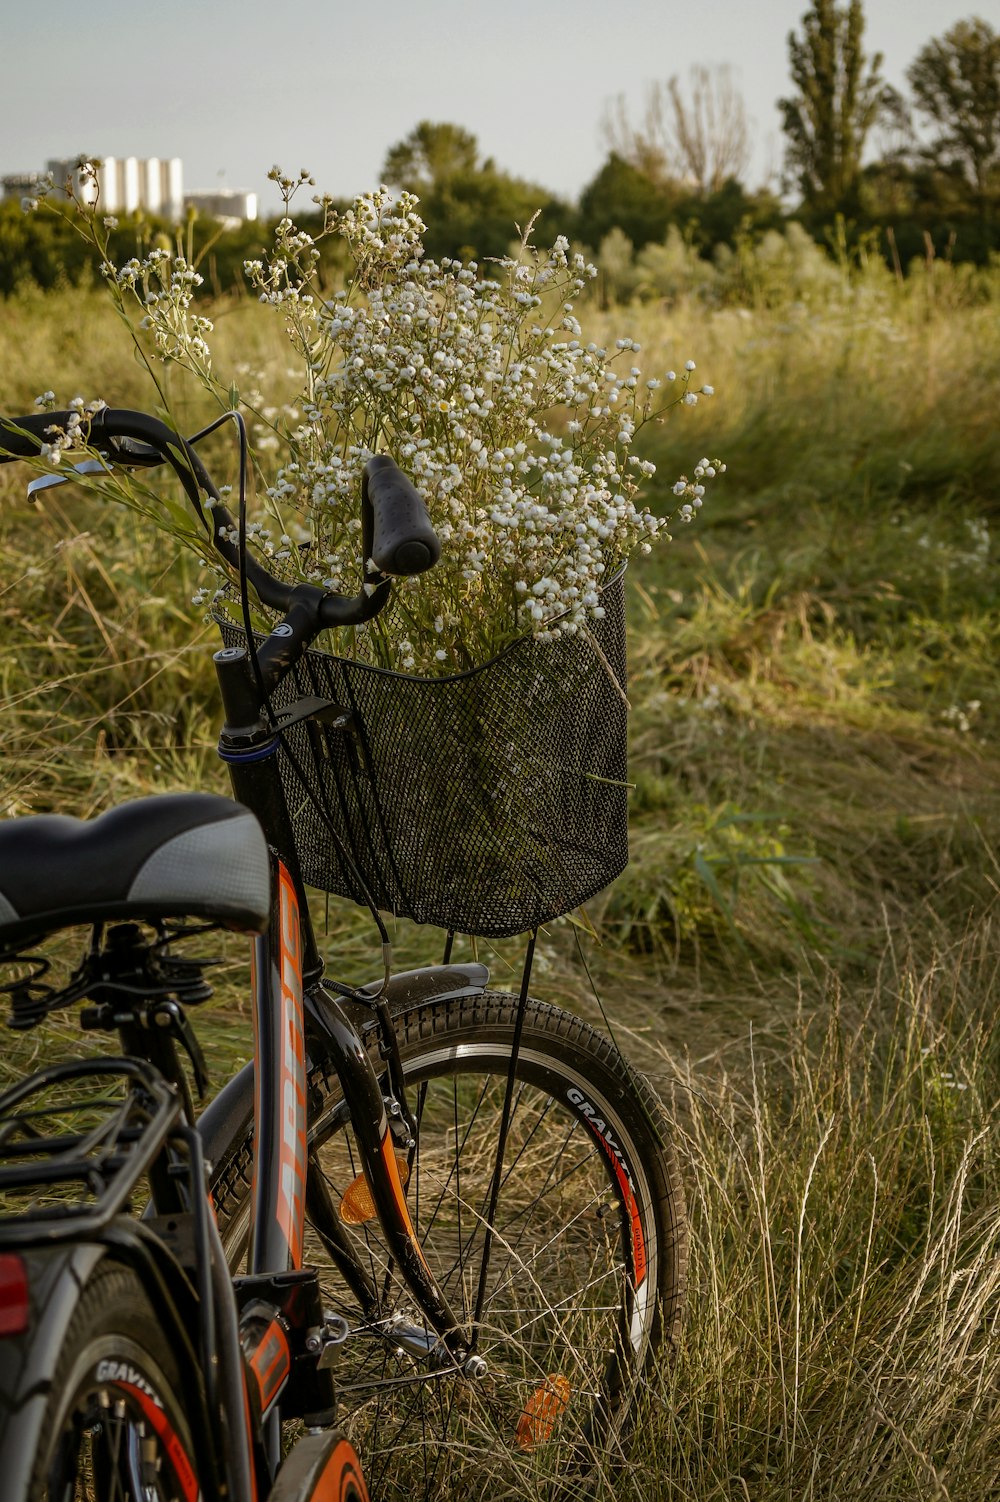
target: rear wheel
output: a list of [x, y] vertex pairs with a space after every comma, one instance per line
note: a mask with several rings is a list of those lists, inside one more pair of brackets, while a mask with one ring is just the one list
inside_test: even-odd
[[71, 1319], [58, 1362], [31, 1483], [30, 1502], [196, 1502], [200, 1495], [190, 1434], [179, 1394], [184, 1390], [179, 1369], [138, 1277], [130, 1270], [110, 1261], [100, 1263], [84, 1288]]
[[[373, 1496], [399, 1499], [432, 1495], [529, 1495], [560, 1477], [578, 1493], [583, 1477], [613, 1465], [651, 1360], [671, 1350], [680, 1313], [686, 1247], [682, 1190], [660, 1110], [648, 1087], [606, 1039], [578, 1018], [536, 1002], [528, 1003], [517, 1066], [491, 1252], [483, 1273], [486, 1221], [517, 1009], [516, 997], [490, 994], [418, 1007], [395, 1018], [411, 1108], [419, 1123], [419, 1144], [409, 1163], [408, 1206], [429, 1263], [465, 1327], [473, 1327], [485, 1372], [475, 1379], [441, 1371], [413, 1350], [423, 1320], [388, 1253], [361, 1177], [360, 1157], [336, 1078], [316, 1071], [310, 1132], [314, 1159], [380, 1297], [378, 1310], [365, 1314], [333, 1268], [313, 1228], [307, 1230], [306, 1261], [321, 1265], [325, 1304], [348, 1320], [352, 1329], [334, 1370], [346, 1423], [363, 1456]], [[214, 1193], [223, 1236], [234, 1250], [245, 1237], [249, 1200], [235, 1161]]]

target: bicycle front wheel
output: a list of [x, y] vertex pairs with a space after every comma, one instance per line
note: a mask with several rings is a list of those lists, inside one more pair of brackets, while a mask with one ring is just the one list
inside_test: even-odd
[[[532, 1496], [560, 1477], [574, 1487], [617, 1462], [630, 1416], [653, 1357], [670, 1352], [680, 1314], [686, 1246], [682, 1191], [663, 1116], [650, 1090], [606, 1038], [569, 1013], [529, 1000], [515, 1072], [507, 1139], [488, 1257], [487, 1221], [517, 1008], [516, 997], [490, 993], [413, 1008], [395, 1018], [411, 1108], [420, 1126], [417, 1150], [400, 1154], [409, 1171], [408, 1202], [428, 1262], [465, 1327], [473, 1330], [485, 1374], [471, 1379], [414, 1354], [413, 1332], [424, 1323], [385, 1246], [364, 1187], [357, 1147], [335, 1075], [313, 1072], [312, 1171], [321, 1173], [380, 1297], [377, 1312], [364, 1314], [332, 1268], [314, 1229], [307, 1232], [306, 1261], [323, 1266], [324, 1301], [352, 1326], [334, 1372], [351, 1436], [363, 1455], [372, 1495], [398, 1499], [433, 1495]], [[242, 1234], [249, 1208], [237, 1174], [214, 1192], [224, 1237], [233, 1244]]]

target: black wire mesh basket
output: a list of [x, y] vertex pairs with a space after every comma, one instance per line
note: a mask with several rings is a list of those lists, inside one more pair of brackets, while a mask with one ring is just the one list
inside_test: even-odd
[[[623, 575], [619, 573], [601, 593], [605, 615], [576, 634], [545, 641], [524, 637], [481, 668], [434, 679], [407, 675], [311, 649], [273, 696], [278, 709], [313, 694], [347, 709], [351, 724], [343, 730], [310, 719], [288, 728], [279, 756], [298, 858], [307, 884], [418, 922], [481, 937], [504, 937], [528, 931], [579, 906], [611, 882], [627, 864], [626, 679]], [[246, 642], [239, 627], [219, 619], [226, 646]]]

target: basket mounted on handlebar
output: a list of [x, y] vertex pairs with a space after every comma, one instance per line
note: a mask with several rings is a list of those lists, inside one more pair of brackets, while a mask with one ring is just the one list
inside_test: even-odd
[[[609, 884], [627, 864], [625, 645], [623, 579], [620, 572], [601, 592], [605, 615], [577, 633], [542, 642], [526, 636], [476, 670], [427, 680], [314, 650], [281, 658], [296, 632], [271, 634], [266, 646], [274, 710], [317, 697], [349, 710], [348, 729], [306, 718], [283, 728], [280, 767], [299, 865], [304, 882], [409, 919], [472, 935], [501, 938], [530, 930], [575, 908]], [[169, 462], [219, 552], [267, 609], [298, 611], [300, 627], [356, 625], [373, 618], [387, 601], [390, 576], [420, 574], [435, 562], [440, 547], [419, 494], [387, 456], [375, 456], [366, 467], [362, 498], [362, 558], [373, 558], [380, 570], [378, 587], [353, 599], [278, 580], [233, 540], [234, 523], [193, 445], [224, 421], [243, 422], [231, 411], [187, 441], [147, 414], [105, 408], [87, 419], [89, 443], [110, 461], [134, 468]], [[51, 430], [72, 426], [75, 413], [39, 413], [0, 424], [0, 460], [35, 456]], [[226, 647], [246, 645], [242, 628], [219, 619]], [[211, 523], [201, 503], [203, 494], [213, 502]]]
[[[311, 649], [273, 695], [276, 710], [312, 694], [348, 708], [352, 724], [345, 730], [306, 720], [285, 731], [292, 756], [279, 752], [298, 858], [307, 884], [362, 902], [369, 898], [383, 911], [466, 934], [501, 938], [532, 929], [573, 909], [610, 883], [627, 864], [625, 645], [623, 576], [619, 573], [603, 591], [604, 617], [577, 634], [542, 642], [526, 636], [480, 668], [435, 680], [402, 674]], [[245, 644], [242, 630], [220, 617], [226, 646]], [[364, 884], [340, 852], [346, 848]]]

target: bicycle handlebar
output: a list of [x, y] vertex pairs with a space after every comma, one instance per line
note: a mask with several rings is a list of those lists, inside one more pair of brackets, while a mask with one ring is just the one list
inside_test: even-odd
[[[370, 587], [355, 597], [329, 593], [307, 584], [290, 584], [275, 577], [250, 553], [243, 559], [246, 577], [263, 605], [287, 613], [307, 598], [318, 628], [360, 624], [375, 617], [389, 596], [385, 586], [393, 576], [414, 576], [430, 568], [440, 558], [440, 544], [420, 493], [387, 455], [370, 458], [364, 472], [361, 497], [363, 562]], [[240, 565], [239, 550], [229, 537], [235, 525], [193, 444], [150, 415], [124, 409], [103, 408], [85, 419], [88, 444], [122, 467], [152, 467], [165, 461], [172, 466], [200, 518], [205, 521], [201, 492], [211, 499], [212, 525], [205, 523], [217, 553], [238, 572]], [[59, 411], [30, 414], [16, 419], [0, 419], [0, 463], [37, 456], [51, 431], [69, 431], [70, 422], [81, 420], [78, 413]], [[368, 559], [375, 565], [375, 573], [369, 572]]]

